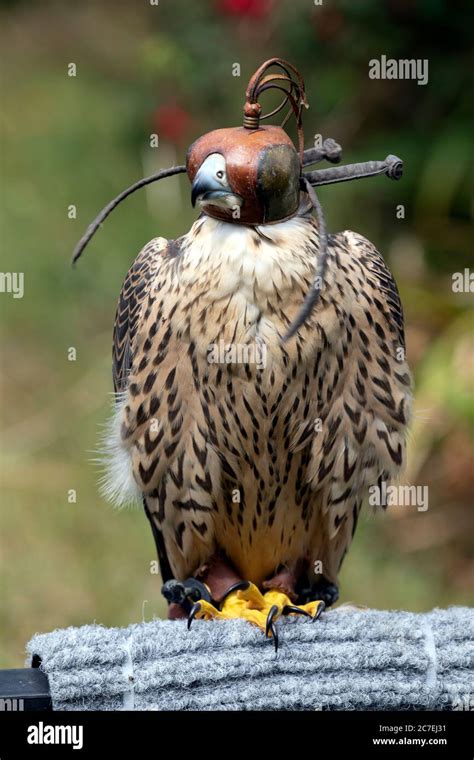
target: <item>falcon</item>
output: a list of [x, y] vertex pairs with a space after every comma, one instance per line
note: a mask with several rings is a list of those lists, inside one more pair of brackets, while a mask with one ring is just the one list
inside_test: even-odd
[[[263, 76], [269, 65], [280, 65], [285, 74], [272, 77], [279, 82], [295, 69], [274, 58], [258, 70], [248, 87], [243, 128], [216, 130], [198, 139], [188, 151], [186, 169], [192, 182], [191, 201], [201, 212], [188, 233], [172, 241], [157, 236], [143, 248], [128, 272], [120, 294], [113, 336], [113, 375], [116, 403], [106, 445], [107, 470], [102, 490], [117, 505], [141, 499], [154, 535], [170, 618], [248, 619], [278, 643], [276, 621], [280, 616], [300, 614], [314, 619], [338, 598], [338, 576], [356, 529], [361, 506], [369, 487], [393, 480], [403, 467], [411, 401], [411, 379], [405, 356], [403, 314], [397, 287], [379, 251], [362, 236], [350, 230], [327, 236], [313, 185], [333, 181], [339, 168], [304, 174], [302, 169], [315, 158], [315, 149], [298, 151], [281, 127], [262, 127], [258, 96], [271, 79]], [[300, 78], [289, 90], [289, 102], [299, 124], [304, 93]], [[378, 172], [369, 167], [365, 176]]]

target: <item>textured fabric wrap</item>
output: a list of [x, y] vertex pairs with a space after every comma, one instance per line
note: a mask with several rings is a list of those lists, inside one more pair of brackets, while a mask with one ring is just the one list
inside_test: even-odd
[[276, 655], [271, 640], [265, 640], [262, 632], [243, 621], [195, 621], [191, 630], [187, 631], [185, 622], [156, 620], [123, 628], [106, 628], [95, 624], [34, 635], [27, 647], [29, 664], [34, 653], [42, 659], [41, 667], [48, 675], [55, 710], [260, 710], [379, 709], [461, 709], [474, 691], [474, 609], [455, 607], [423, 614], [395, 611], [341, 609], [327, 612], [316, 622], [296, 617], [279, 621], [280, 647]]

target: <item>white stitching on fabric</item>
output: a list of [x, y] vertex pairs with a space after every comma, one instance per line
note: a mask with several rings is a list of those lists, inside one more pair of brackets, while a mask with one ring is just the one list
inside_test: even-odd
[[431, 691], [435, 690], [437, 683], [437, 657], [435, 640], [433, 630], [428, 620], [425, 618], [423, 622], [423, 628], [425, 636], [425, 647], [429, 662], [426, 674], [426, 687]]
[[131, 636], [124, 641], [124, 650], [127, 656], [123, 664], [123, 674], [125, 678], [130, 684], [130, 689], [123, 692], [123, 710], [135, 710], [134, 691], [135, 686], [134, 681], [134, 675], [132, 655], [132, 636]]

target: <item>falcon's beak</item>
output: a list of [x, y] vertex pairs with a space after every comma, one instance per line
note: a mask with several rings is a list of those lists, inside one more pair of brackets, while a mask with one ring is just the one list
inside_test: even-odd
[[[192, 186], [191, 200], [193, 208], [198, 202], [202, 205], [209, 203], [213, 205], [228, 207], [242, 206], [242, 199], [233, 192], [226, 179], [216, 176], [216, 166], [211, 155], [202, 165], [196, 173]], [[223, 170], [218, 173], [224, 174]]]
[[208, 202], [212, 200], [216, 200], [224, 198], [225, 196], [232, 195], [232, 191], [230, 187], [225, 187], [206, 173], [201, 171], [203, 167], [198, 171], [192, 184], [191, 202], [193, 207], [200, 201]]

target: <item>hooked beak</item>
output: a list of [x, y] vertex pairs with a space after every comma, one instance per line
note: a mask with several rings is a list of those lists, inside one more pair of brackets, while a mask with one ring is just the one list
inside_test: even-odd
[[229, 186], [224, 186], [206, 171], [206, 167], [202, 166], [196, 174], [192, 184], [191, 201], [193, 207], [198, 203], [204, 204], [209, 203], [218, 205], [229, 206], [241, 205], [242, 199], [234, 194], [232, 190]]

